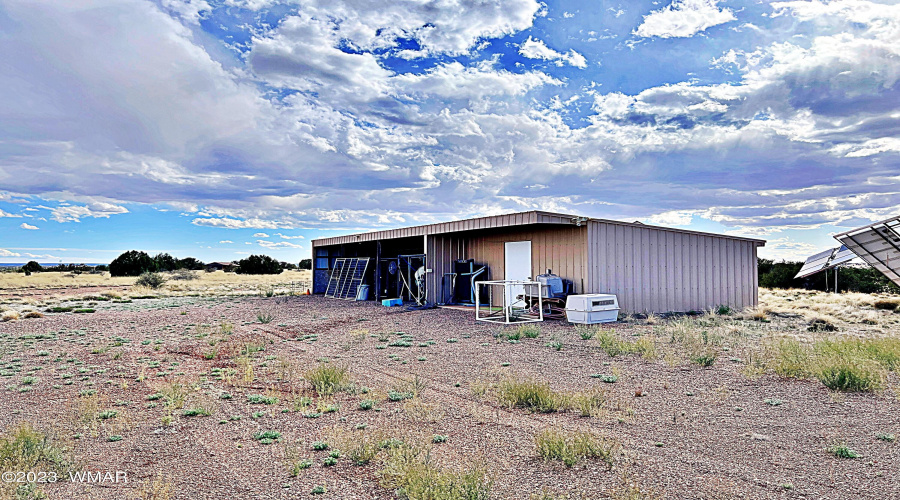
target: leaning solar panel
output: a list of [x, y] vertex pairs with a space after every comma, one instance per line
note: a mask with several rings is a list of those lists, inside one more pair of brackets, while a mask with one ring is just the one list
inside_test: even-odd
[[869, 264], [895, 283], [900, 286], [900, 216], [889, 219], [833, 236]]
[[830, 267], [834, 267], [838, 265], [852, 260], [858, 256], [855, 253], [844, 245], [842, 245], [834, 256], [831, 260], [828, 265]]
[[830, 249], [809, 257], [795, 277], [794, 279], [806, 277], [826, 269], [836, 249]]

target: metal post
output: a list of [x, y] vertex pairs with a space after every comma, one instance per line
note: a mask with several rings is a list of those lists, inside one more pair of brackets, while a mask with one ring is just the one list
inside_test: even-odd
[[475, 296], [476, 314], [476, 320], [480, 320], [480, 295], [479, 291], [476, 286]]
[[507, 325], [509, 322], [509, 315], [510, 305], [508, 304], [509, 300], [509, 295], [508, 284], [503, 284], [504, 292], [504, 304], [505, 318]]

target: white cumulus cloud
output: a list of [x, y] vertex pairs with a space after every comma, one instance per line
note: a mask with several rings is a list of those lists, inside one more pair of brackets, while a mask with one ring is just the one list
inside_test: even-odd
[[716, 0], [673, 0], [671, 4], [661, 9], [653, 11], [644, 17], [642, 24], [635, 29], [634, 34], [641, 37], [657, 37], [661, 38], [690, 37], [711, 27], [729, 22], [736, 19], [732, 10], [727, 8], [719, 8]]
[[23, 229], [30, 230], [37, 230], [40, 229], [36, 226], [25, 223], [22, 223], [19, 227]]
[[522, 56], [532, 59], [538, 59], [552, 61], [558, 66], [562, 66], [568, 64], [583, 69], [587, 67], [587, 62], [584, 56], [573, 49], [566, 53], [559, 52], [549, 47], [541, 40], [530, 37], [520, 45], [519, 52]]

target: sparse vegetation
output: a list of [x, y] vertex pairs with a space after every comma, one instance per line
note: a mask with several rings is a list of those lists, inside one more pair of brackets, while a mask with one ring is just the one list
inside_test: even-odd
[[136, 285], [141, 286], [147, 287], [153, 289], [157, 289], [161, 287], [166, 281], [165, 277], [162, 274], [154, 272], [145, 272], [139, 276], [135, 282]]
[[275, 318], [274, 312], [267, 310], [257, 312], [257, 321], [262, 324], [268, 324], [272, 322]]
[[553, 391], [548, 383], [531, 379], [524, 379], [506, 378], [499, 383], [497, 396], [500, 403], [512, 407], [524, 408], [535, 412], [544, 413], [555, 412], [562, 408], [566, 402], [564, 396]]
[[539, 325], [532, 323], [529, 324], [521, 325], [517, 328], [517, 332], [522, 336], [531, 339], [536, 338], [541, 334], [541, 329]]
[[492, 483], [485, 466], [476, 464], [453, 469], [441, 467], [430, 458], [429, 447], [405, 443], [388, 450], [388, 456], [379, 474], [383, 485], [401, 492], [401, 497], [411, 500], [417, 499], [449, 500], [454, 499], [477, 500], [487, 500], [490, 496]]
[[591, 433], [578, 431], [563, 431], [552, 429], [547, 429], [535, 435], [534, 440], [538, 456], [546, 460], [558, 460], [563, 462], [568, 468], [585, 459], [599, 459], [611, 466], [620, 447], [614, 440]]
[[316, 392], [322, 395], [330, 395], [343, 390], [347, 387], [350, 381], [349, 369], [345, 366], [327, 363], [321, 363], [316, 367], [305, 372], [304, 379], [308, 381]]
[[841, 441], [836, 441], [829, 446], [828, 451], [836, 457], [846, 459], [851, 459], [858, 458], [859, 454], [855, 451], [849, 447], [848, 443]]

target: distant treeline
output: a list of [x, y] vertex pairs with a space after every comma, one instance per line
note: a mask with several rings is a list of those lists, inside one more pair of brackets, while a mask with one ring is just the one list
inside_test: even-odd
[[[152, 257], [144, 251], [131, 250], [121, 254], [108, 265], [91, 266], [83, 264], [61, 264], [53, 266], [43, 266], [35, 261], [31, 261], [20, 267], [12, 267], [1, 270], [8, 272], [23, 272], [27, 274], [43, 272], [69, 272], [77, 274], [109, 271], [112, 276], [137, 276], [150, 272], [167, 272], [179, 270], [213, 270], [210, 266], [195, 258], [189, 257], [178, 259], [167, 253], [160, 253]], [[224, 270], [244, 274], [278, 274], [285, 270], [302, 269], [311, 269], [311, 259], [303, 259], [297, 264], [279, 261], [264, 255], [252, 255], [244, 259], [232, 263]]]
[[[826, 290], [826, 275], [824, 271], [805, 278], [793, 279], [803, 266], [803, 262], [774, 262], [773, 260], [758, 258], [759, 286], [769, 288], [798, 288], [816, 290]], [[879, 293], [883, 292], [900, 293], [900, 288], [876, 269], [867, 267], [839, 267], [837, 283], [839, 291], [850, 291], [866, 293]], [[834, 271], [829, 269], [827, 279], [828, 290], [834, 290]]]

